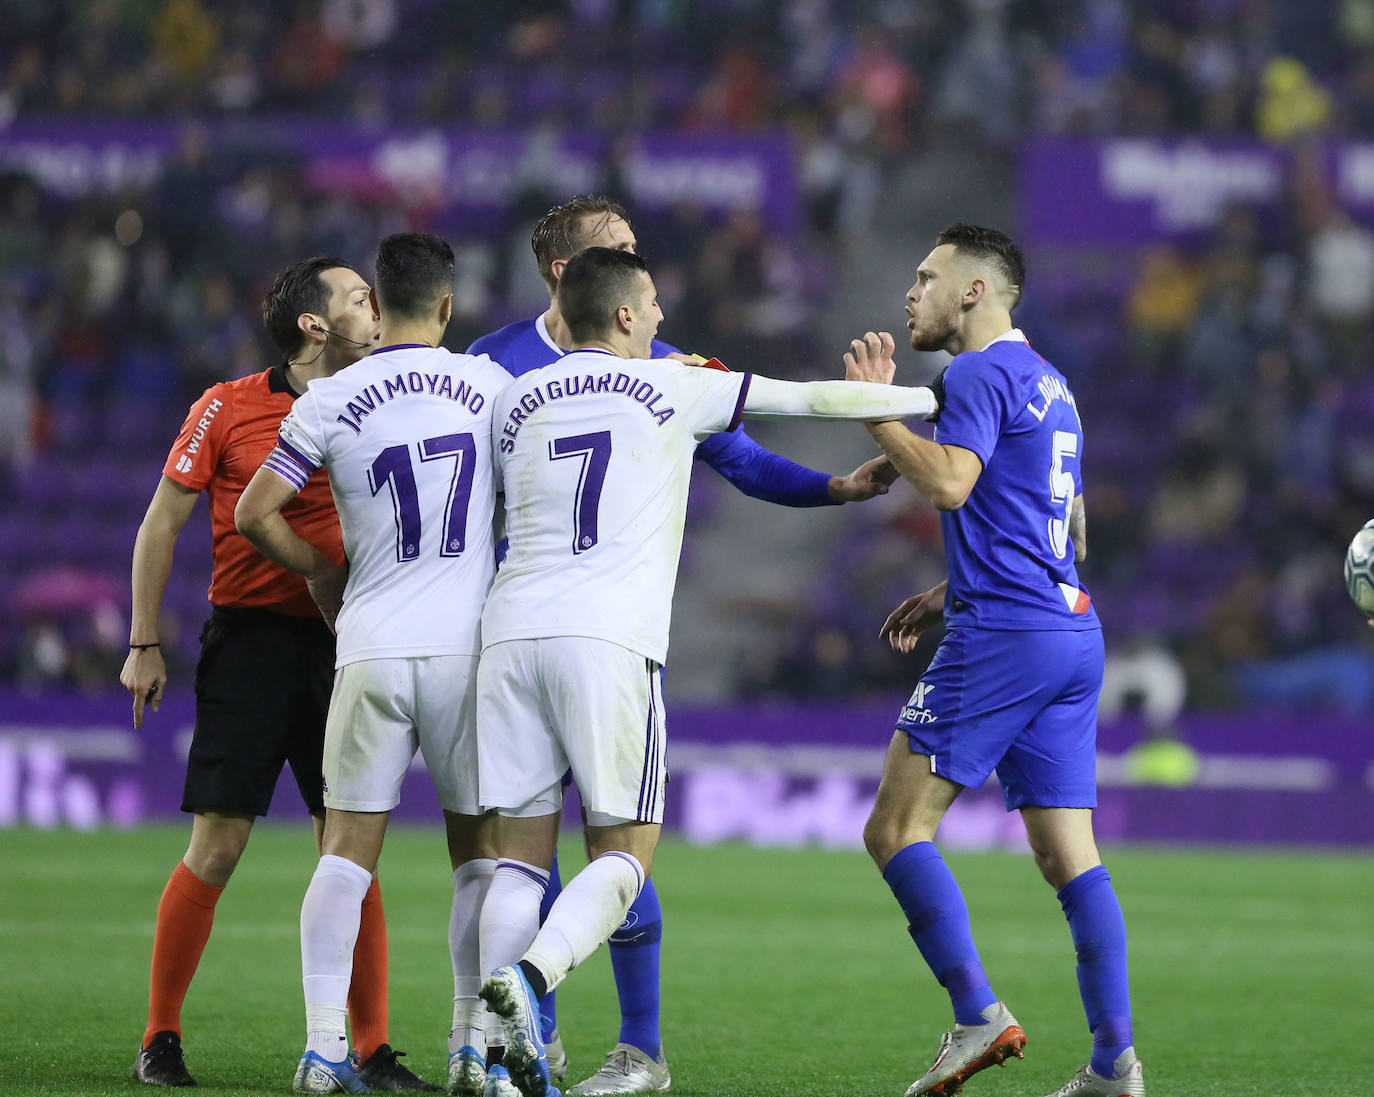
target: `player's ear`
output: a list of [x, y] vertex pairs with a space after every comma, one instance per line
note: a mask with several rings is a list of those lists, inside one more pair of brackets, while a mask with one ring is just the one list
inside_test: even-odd
[[632, 330], [634, 323], [633, 311], [630, 306], [626, 304], [622, 304], [617, 308], [616, 317], [619, 328], [622, 332], [628, 333]]
[[986, 297], [988, 289], [987, 282], [981, 278], [974, 278], [965, 293], [964, 298], [964, 306], [971, 307]]
[[568, 260], [564, 259], [556, 259], [551, 262], [550, 266], [551, 274], [556, 284], [560, 280], [563, 272], [566, 267]]
[[323, 331], [323, 326], [321, 318], [314, 314], [308, 313], [301, 313], [297, 319], [297, 326], [308, 342], [324, 342], [327, 338]]
[[440, 307], [440, 321], [445, 327], [450, 323], [455, 293], [450, 292], [441, 300]]
[[374, 320], [380, 320], [380, 311], [375, 287], [371, 287], [368, 292], [368, 301], [372, 311]]

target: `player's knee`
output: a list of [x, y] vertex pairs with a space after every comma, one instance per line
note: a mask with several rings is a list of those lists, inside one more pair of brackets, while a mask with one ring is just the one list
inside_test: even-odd
[[1090, 841], [1086, 843], [1071, 841], [1049, 841], [1028, 835], [1030, 847], [1037, 866], [1046, 882], [1058, 890], [1092, 867], [1101, 863], [1095, 845]]
[[203, 841], [188, 851], [185, 861], [188, 868], [201, 880], [213, 886], [223, 886], [233, 873], [246, 846], [233, 835], [227, 834]]
[[468, 816], [446, 811], [445, 815], [447, 844], [452, 868], [456, 869], [466, 862], [477, 859], [489, 859], [498, 857], [495, 816]]
[[866, 850], [877, 866], [881, 870], [901, 847], [895, 822], [876, 807], [865, 823], [863, 837]]
[[1072, 861], [1060, 851], [1046, 847], [1038, 847], [1033, 844], [1032, 850], [1036, 864], [1046, 882], [1057, 890], [1070, 881], [1075, 874], [1072, 867]]

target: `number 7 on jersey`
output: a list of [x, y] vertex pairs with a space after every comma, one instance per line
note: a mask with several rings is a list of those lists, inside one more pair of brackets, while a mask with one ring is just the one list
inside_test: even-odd
[[610, 431], [600, 431], [554, 439], [549, 444], [549, 460], [582, 458], [574, 502], [574, 526], [573, 553], [577, 555], [594, 547], [598, 542], [598, 521], [599, 503], [612, 449]]

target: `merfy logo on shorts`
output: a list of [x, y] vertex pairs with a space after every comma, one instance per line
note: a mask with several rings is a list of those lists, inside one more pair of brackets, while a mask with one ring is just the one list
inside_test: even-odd
[[931, 723], [938, 719], [937, 714], [927, 708], [926, 702], [928, 697], [933, 691], [933, 684], [920, 681], [917, 685], [902, 713], [902, 720], [911, 723]]

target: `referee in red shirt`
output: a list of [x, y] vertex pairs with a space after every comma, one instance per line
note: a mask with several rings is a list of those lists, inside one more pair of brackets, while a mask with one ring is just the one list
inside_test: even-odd
[[[324, 728], [334, 671], [335, 641], [300, 577], [263, 558], [234, 528], [234, 508], [247, 483], [275, 446], [279, 424], [312, 379], [333, 374], [370, 352], [380, 329], [368, 298], [369, 285], [341, 259], [321, 255], [299, 263], [278, 275], [263, 304], [263, 323], [286, 360], [267, 371], [210, 387], [190, 409], [137, 535], [133, 553], [131, 648], [119, 680], [133, 695], [133, 727], [140, 728], [147, 705], [156, 713], [168, 679], [156, 625], [177, 538], [202, 491], [208, 494], [213, 532], [210, 616], [201, 633], [202, 652], [195, 675], [196, 717], [181, 808], [193, 817], [190, 843], [160, 898], [153, 949], [148, 1018], [134, 1072], [138, 1080], [156, 1086], [194, 1086], [181, 1050], [180, 1010], [211, 930], [215, 904], [239, 861], [256, 818], [266, 814], [283, 763], [289, 764], [320, 839], [324, 815], [321, 764]], [[382, 902], [375, 877], [362, 909], [348, 1006], [361, 1075], [373, 1089], [434, 1089], [402, 1066], [387, 1041], [387, 942]], [[327, 476], [321, 470], [283, 512], [297, 532], [342, 564], [345, 557]]]

